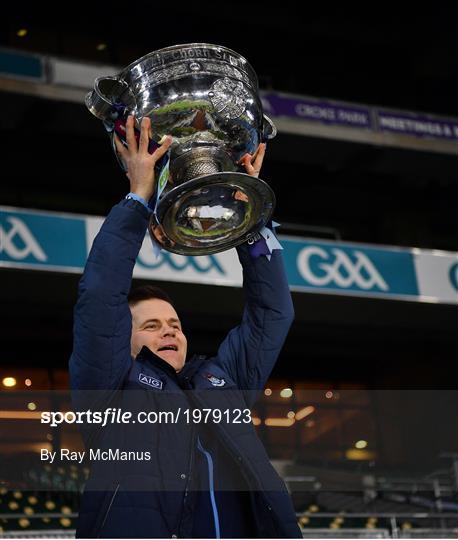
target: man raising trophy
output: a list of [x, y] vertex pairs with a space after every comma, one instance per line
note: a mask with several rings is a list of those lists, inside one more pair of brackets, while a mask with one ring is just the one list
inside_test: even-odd
[[[74, 344], [69, 368], [76, 407], [116, 407], [137, 412], [179, 408], [182, 414], [181, 423], [132, 423], [127, 426], [88, 427], [84, 434], [87, 448], [116, 446], [138, 455], [136, 460], [106, 463], [92, 461], [90, 477], [81, 501], [77, 537], [142, 538], [205, 538], [302, 537], [286, 486], [272, 466], [251, 421], [250, 410], [269, 377], [295, 316], [281, 252], [270, 221], [275, 202], [271, 188], [259, 176], [265, 153], [265, 141], [276, 134], [272, 122], [263, 115], [255, 73], [246, 60], [228, 48], [206, 44], [172, 46], [146, 55], [112, 78], [98, 79], [86, 102], [90, 110], [103, 121], [131, 187], [126, 198], [113, 207], [95, 239], [80, 283], [74, 323]], [[166, 291], [151, 285], [131, 289], [134, 265], [147, 230], [156, 247], [184, 255], [204, 255], [236, 247], [242, 269], [246, 303], [241, 323], [229, 332], [213, 356], [187, 356], [187, 339], [178, 314]], [[220, 411], [205, 423], [195, 411]], [[242, 421], [226, 413], [240, 410]]]

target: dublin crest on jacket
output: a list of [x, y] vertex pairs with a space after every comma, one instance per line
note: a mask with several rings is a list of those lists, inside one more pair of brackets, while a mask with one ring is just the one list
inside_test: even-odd
[[226, 383], [225, 379], [223, 378], [219, 378], [207, 372], [206, 377], [210, 382], [213, 386], [217, 387], [221, 387], [225, 385]]

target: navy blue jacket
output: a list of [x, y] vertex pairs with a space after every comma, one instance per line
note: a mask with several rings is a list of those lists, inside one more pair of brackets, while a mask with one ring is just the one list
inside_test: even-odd
[[[79, 287], [79, 295], [74, 314], [74, 345], [70, 363], [70, 374], [75, 408], [101, 410], [109, 406], [127, 410], [165, 411], [171, 409], [245, 410], [251, 407], [268, 379], [292, 322], [294, 314], [280, 250], [275, 250], [270, 261], [263, 256], [252, 260], [246, 245], [237, 248], [243, 270], [246, 304], [241, 324], [230, 331], [213, 358], [197, 356], [188, 359], [178, 375], [171, 366], [144, 346], [134, 361], [131, 356], [131, 313], [127, 301], [134, 265], [147, 229], [148, 211], [135, 200], [123, 200], [111, 210], [93, 244]], [[91, 461], [91, 475], [82, 498], [77, 531], [79, 537], [301, 537], [290, 498], [284, 484], [272, 466], [251, 422], [235, 422], [232, 413], [229, 421], [195, 424], [182, 421], [179, 426], [163, 423], [106, 427], [88, 426], [84, 433], [87, 450], [117, 448], [142, 454], [138, 460]]]

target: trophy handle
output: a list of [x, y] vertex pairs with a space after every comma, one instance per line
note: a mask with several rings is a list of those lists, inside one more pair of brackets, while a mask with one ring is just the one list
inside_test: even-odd
[[264, 114], [263, 116], [263, 120], [262, 137], [263, 141], [270, 140], [274, 138], [277, 134], [277, 129], [274, 123], [273, 122], [268, 116]]
[[93, 90], [86, 95], [85, 103], [90, 112], [95, 116], [105, 122], [111, 122], [117, 117], [119, 109], [115, 108], [115, 103], [122, 104], [128, 108], [135, 108], [135, 99], [128, 85], [125, 81], [121, 80], [116, 77], [98, 77], [95, 81]]

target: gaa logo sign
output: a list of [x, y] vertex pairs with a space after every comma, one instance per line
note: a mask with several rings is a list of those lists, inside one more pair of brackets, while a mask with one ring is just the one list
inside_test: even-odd
[[182, 272], [191, 269], [199, 273], [206, 273], [213, 270], [222, 275], [226, 273], [216, 257], [212, 255], [196, 257], [178, 255], [162, 250], [157, 257], [149, 245], [147, 250], [142, 248], [137, 261], [143, 266], [149, 269], [168, 268], [172, 270]]
[[10, 258], [16, 261], [23, 261], [26, 257], [31, 256], [38, 261], [43, 262], [47, 261], [47, 256], [29, 229], [23, 221], [18, 218], [9, 215], [6, 219], [9, 228], [4, 228], [0, 224], [0, 253], [3, 253]]
[[367, 255], [357, 250], [352, 251], [350, 255], [341, 249], [335, 248], [324, 249], [317, 246], [309, 246], [300, 251], [297, 258], [297, 266], [302, 277], [311, 285], [318, 287], [326, 287], [333, 286], [345, 289], [356, 287], [364, 291], [376, 289], [383, 292], [388, 291], [389, 287]]
[[449, 278], [451, 283], [454, 288], [458, 291], [458, 262], [457, 262], [450, 267], [449, 274]]

